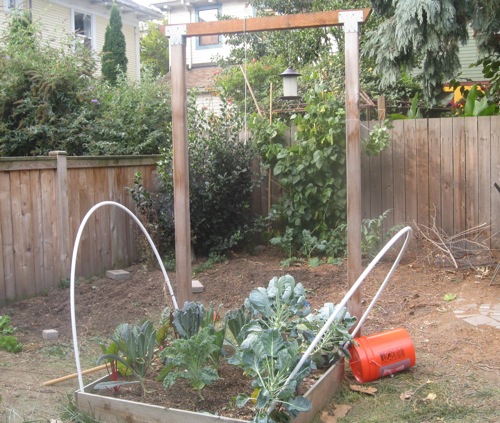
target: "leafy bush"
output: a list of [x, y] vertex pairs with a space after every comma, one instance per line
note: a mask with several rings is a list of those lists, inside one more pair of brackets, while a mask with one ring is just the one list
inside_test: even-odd
[[18, 342], [17, 338], [14, 334], [15, 330], [10, 324], [10, 316], [4, 315], [0, 317], [0, 350], [4, 350], [8, 352], [17, 353], [22, 351], [22, 344]]
[[71, 155], [132, 154], [157, 154], [161, 147], [170, 147], [166, 123], [171, 115], [169, 90], [163, 80], [144, 73], [141, 82], [131, 82], [122, 74], [114, 86], [104, 82], [95, 76], [96, 62], [90, 50], [76, 42], [70, 37], [58, 46], [51, 40], [42, 41], [35, 23], [30, 22], [28, 14], [14, 14], [4, 32], [0, 48], [0, 156], [46, 155], [50, 150], [65, 150]]
[[[243, 142], [239, 138], [243, 125], [241, 118], [228, 102], [224, 102], [219, 114], [197, 108], [191, 98], [188, 115], [190, 211], [191, 223], [191, 236], [196, 252], [202, 255], [219, 254], [234, 246], [248, 234], [251, 228], [252, 220], [250, 209], [252, 192], [255, 179], [251, 167], [257, 155], [252, 146]], [[160, 248], [162, 252], [172, 251], [175, 243], [174, 212], [173, 155], [172, 149], [165, 149], [158, 167], [160, 179], [159, 193], [151, 206], [158, 217], [158, 231], [161, 242]], [[136, 193], [141, 190], [140, 184], [135, 184]]]
[[291, 124], [297, 126], [297, 139], [289, 146], [282, 137], [284, 128], [282, 123], [276, 122], [271, 125], [263, 118], [255, 115], [251, 122], [253, 135], [265, 164], [271, 168], [275, 177], [283, 188], [283, 194], [278, 204], [272, 210], [279, 215], [283, 228], [293, 228], [293, 245], [301, 245], [302, 230], [307, 230], [320, 241], [329, 240], [335, 227], [345, 222], [346, 216], [345, 147], [345, 136], [344, 107], [334, 95], [323, 84], [317, 83], [305, 96], [306, 107], [304, 115], [293, 115]]

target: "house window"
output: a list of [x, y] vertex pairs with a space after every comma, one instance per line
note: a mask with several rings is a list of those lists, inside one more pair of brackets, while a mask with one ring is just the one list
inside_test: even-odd
[[78, 41], [80, 41], [85, 47], [89, 48], [93, 48], [92, 25], [92, 15], [86, 13], [75, 11], [73, 17], [74, 25], [74, 29], [73, 29]]
[[4, 0], [4, 10], [8, 11], [12, 11], [16, 9], [22, 9], [23, 4], [23, 0]]
[[[213, 7], [197, 8], [197, 22], [209, 22], [218, 20], [218, 16], [220, 12], [219, 7]], [[197, 44], [197, 48], [212, 48], [221, 46], [221, 36], [217, 34], [213, 35], [202, 36], [198, 37]]]

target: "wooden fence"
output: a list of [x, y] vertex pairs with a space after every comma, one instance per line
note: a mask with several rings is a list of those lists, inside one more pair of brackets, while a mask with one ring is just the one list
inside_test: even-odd
[[[500, 116], [489, 117], [404, 120], [394, 122], [391, 147], [372, 159], [363, 154], [361, 173], [362, 177], [363, 218], [375, 218], [391, 209], [385, 227], [414, 222], [427, 225], [434, 219], [437, 227], [452, 235], [486, 222], [491, 224], [491, 247], [500, 249], [500, 194], [494, 186], [495, 182], [500, 185]], [[46, 158], [0, 158], [0, 304], [39, 294], [69, 277], [69, 266], [75, 237], [80, 223], [89, 209], [100, 201], [114, 200], [133, 210], [134, 205], [129, 192], [124, 188], [132, 186], [135, 172], [142, 172], [147, 189], [154, 189], [157, 157], [115, 157], [73, 158], [61, 154]], [[125, 266], [138, 258], [137, 226], [123, 211], [116, 208], [100, 208], [91, 217], [83, 234], [79, 251], [77, 276], [99, 275], [107, 270]], [[254, 194], [253, 211], [266, 215], [270, 203], [277, 201], [280, 189], [276, 183], [265, 180]], [[363, 137], [374, 123], [362, 124]]]
[[[490, 247], [500, 249], [500, 194], [494, 186], [495, 182], [500, 185], [500, 116], [487, 117], [449, 118], [399, 120], [393, 122], [391, 146], [376, 157], [369, 157], [362, 153], [362, 218], [376, 218], [388, 209], [390, 212], [385, 222], [386, 230], [398, 224], [419, 224], [428, 225], [434, 223], [447, 234], [452, 235], [477, 226], [482, 223], [491, 224]], [[272, 179], [270, 184], [266, 178], [261, 188], [254, 196], [254, 208], [263, 214], [267, 213], [270, 204], [274, 204], [280, 196], [280, 186]], [[363, 122], [361, 138], [366, 138], [370, 128], [378, 122]]]
[[[493, 183], [500, 184], [500, 116], [481, 117], [402, 120], [394, 122], [391, 147], [378, 156], [370, 158], [363, 154], [362, 169], [363, 217], [376, 217], [386, 210], [392, 210], [387, 220], [387, 226], [405, 223], [411, 224], [415, 222], [424, 225], [435, 225], [450, 236], [484, 223], [491, 224], [490, 247], [500, 248], [500, 195]], [[369, 129], [365, 125], [364, 134]]]
[[[68, 157], [64, 154], [55, 154], [51, 157], [21, 158], [0, 158], [0, 304], [36, 295], [58, 285], [60, 281], [68, 278], [74, 241], [80, 224], [88, 210], [97, 203], [106, 200], [117, 201], [132, 210], [136, 207], [126, 187], [132, 187], [135, 172], [142, 172], [146, 188], [153, 188], [157, 157], [92, 157], [84, 158]], [[101, 207], [91, 216], [82, 234], [76, 272], [76, 276], [89, 276], [102, 274], [107, 270], [125, 266], [138, 259], [137, 235], [139, 228], [125, 212], [115, 207]]]

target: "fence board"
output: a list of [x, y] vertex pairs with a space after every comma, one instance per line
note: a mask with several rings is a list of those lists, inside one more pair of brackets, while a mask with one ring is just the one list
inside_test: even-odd
[[453, 190], [454, 194], [453, 217], [453, 229], [452, 233], [458, 233], [462, 228], [466, 227], [465, 202], [466, 178], [465, 163], [465, 120], [462, 118], [453, 119]]
[[500, 249], [500, 193], [494, 188], [493, 183], [495, 182], [500, 186], [500, 116], [494, 116], [496, 117], [491, 119], [491, 130], [490, 134], [491, 144], [491, 161], [490, 168], [492, 185], [490, 187], [491, 191], [493, 192], [491, 200], [491, 212], [492, 234], [494, 234], [492, 241], [492, 247]]
[[391, 210], [384, 222], [384, 230], [387, 231], [394, 226], [394, 182], [392, 169], [393, 157], [393, 148], [392, 144], [381, 153], [381, 176], [382, 180], [381, 184], [382, 188], [381, 197], [382, 211]]
[[417, 185], [417, 155], [416, 132], [416, 121], [413, 119], [403, 121], [406, 141], [404, 149], [405, 169], [404, 179], [405, 183], [406, 223], [410, 224], [418, 220], [417, 203], [417, 196], [418, 192]]
[[428, 140], [429, 162], [428, 178], [429, 184], [429, 222], [435, 222], [436, 226], [440, 228], [442, 224], [441, 215], [438, 211], [442, 210], [441, 197], [441, 119], [435, 118], [428, 120]]
[[491, 126], [491, 117], [479, 117], [477, 127], [478, 159], [477, 163], [478, 173], [478, 203], [477, 207], [478, 219], [479, 224], [488, 223], [491, 217], [490, 211], [491, 207], [491, 194], [494, 181], [491, 180], [491, 173], [488, 171], [480, 171], [492, 168], [490, 164], [491, 150], [491, 140], [490, 136]]
[[[44, 290], [52, 287], [57, 280], [56, 275], [60, 275], [60, 267], [57, 271], [55, 258], [57, 249], [55, 238], [55, 232], [57, 232], [54, 223], [56, 218], [55, 211], [55, 189], [54, 172], [50, 170], [40, 170], [41, 198], [42, 224], [42, 240], [44, 279]], [[65, 279], [61, 277], [60, 279]]]
[[465, 128], [465, 170], [465, 223], [467, 228], [471, 228], [477, 226], [479, 223], [478, 213], [479, 195], [479, 181], [478, 162], [478, 157], [477, 120], [473, 119], [467, 119], [464, 126]]
[[0, 224], [2, 227], [2, 243], [3, 271], [3, 281], [5, 293], [4, 301], [0, 301], [1, 302], [5, 302], [5, 300], [12, 300], [16, 299], [16, 283], [14, 259], [15, 257], [14, 251], [13, 218], [12, 205], [10, 193], [11, 191], [11, 174], [2, 172], [0, 175]]
[[430, 212], [429, 201], [429, 149], [427, 120], [423, 119], [419, 119], [415, 121], [415, 133], [416, 155], [416, 171], [417, 203], [417, 217], [416, 221], [428, 225], [429, 221], [429, 210]]
[[441, 173], [441, 210], [437, 211], [441, 218], [441, 229], [448, 234], [452, 234], [454, 225], [453, 214], [454, 207], [453, 164], [454, 161], [453, 156], [454, 152], [453, 145], [453, 119], [443, 119], [441, 122]]
[[393, 152], [393, 169], [394, 193], [394, 220], [398, 223], [402, 223], [406, 221], [405, 185], [405, 154], [404, 143], [400, 142], [400, 140], [404, 139], [404, 121], [395, 121], [393, 131], [392, 129]]
[[[384, 212], [382, 205], [382, 181], [381, 158], [380, 154], [376, 155], [377, 156], [370, 157], [370, 172], [369, 176], [370, 184], [370, 215], [378, 217]], [[377, 123], [372, 120], [369, 124], [370, 130]]]
[[34, 285], [32, 296], [39, 292], [45, 291], [45, 273], [43, 257], [43, 226], [42, 203], [40, 171], [36, 172], [30, 172], [28, 175], [30, 179], [31, 191], [30, 196], [32, 203], [32, 217], [33, 235], [32, 239], [33, 263], [33, 277], [31, 280]]
[[[371, 192], [372, 190], [370, 179], [370, 163], [371, 159], [367, 154], [362, 151], [361, 156], [361, 181], [362, 187], [361, 208], [361, 212], [363, 217], [367, 217], [371, 216], [370, 203]], [[361, 139], [367, 139], [369, 132], [369, 128], [365, 125], [361, 125], [360, 130], [360, 135]]]

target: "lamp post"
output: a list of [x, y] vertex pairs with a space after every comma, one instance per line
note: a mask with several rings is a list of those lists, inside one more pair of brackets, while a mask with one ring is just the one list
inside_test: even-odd
[[292, 100], [300, 98], [297, 94], [297, 78], [302, 75], [289, 67], [283, 73], [279, 74], [283, 79], [283, 91], [284, 95], [281, 98], [285, 100]]

